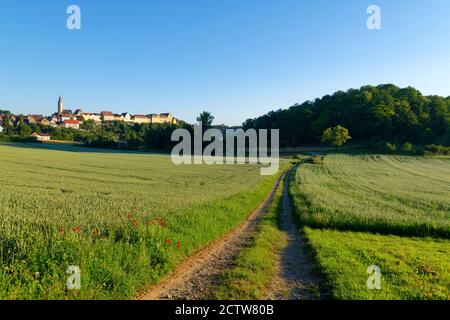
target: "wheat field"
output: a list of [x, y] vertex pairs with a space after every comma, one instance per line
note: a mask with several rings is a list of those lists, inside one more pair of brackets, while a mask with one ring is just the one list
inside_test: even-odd
[[[53, 149], [35, 145], [0, 145], [0, 161], [2, 168], [0, 179], [0, 299], [113, 299], [132, 298], [145, 286], [156, 282], [182, 259], [236, 226], [264, 197], [271, 189], [276, 177], [261, 177], [258, 165], [197, 165], [175, 166], [168, 155], [112, 152], [66, 146]], [[66, 268], [71, 265], [79, 266], [82, 273], [82, 290], [71, 291], [66, 288]]]
[[427, 158], [423, 157], [358, 154], [349, 155], [348, 154], [327, 155], [321, 165], [302, 164], [299, 168], [290, 189], [301, 222], [312, 227], [331, 228], [346, 230], [379, 232], [389, 234], [450, 237], [450, 158]]

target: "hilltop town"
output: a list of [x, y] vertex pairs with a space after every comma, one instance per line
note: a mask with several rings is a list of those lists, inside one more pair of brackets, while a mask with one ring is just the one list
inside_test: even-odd
[[11, 125], [18, 125], [21, 121], [26, 124], [30, 125], [34, 125], [38, 124], [55, 128], [69, 128], [78, 130], [85, 121], [91, 121], [98, 125], [105, 123], [118, 121], [130, 124], [177, 124], [178, 120], [170, 113], [154, 114], [141, 115], [137, 114], [133, 115], [129, 113], [116, 114], [109, 111], [103, 111], [99, 113], [84, 112], [83, 110], [79, 109], [73, 111], [69, 109], [64, 109], [62, 97], [59, 98], [56, 112], [50, 116], [36, 115], [17, 115], [9, 113], [7, 114], [0, 114], [0, 134], [3, 130], [4, 123], [8, 120]]

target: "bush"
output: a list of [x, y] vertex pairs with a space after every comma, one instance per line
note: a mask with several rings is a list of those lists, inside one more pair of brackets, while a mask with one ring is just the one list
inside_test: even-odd
[[315, 164], [322, 164], [323, 162], [323, 156], [317, 155], [318, 156], [314, 156], [312, 159], [312, 163]]
[[30, 137], [32, 136], [27, 137], [13, 136], [9, 136], [4, 134], [0, 134], [0, 141], [5, 142], [10, 142], [29, 143], [39, 143], [41, 142], [37, 141], [35, 137]]
[[450, 147], [448, 147], [440, 145], [436, 145], [432, 144], [433, 145], [426, 145], [423, 149], [423, 153], [425, 154], [444, 155], [450, 155]]
[[414, 148], [412, 144], [407, 142], [405, 143], [404, 143], [401, 149], [404, 152], [413, 152], [414, 150]]
[[10, 137], [2, 133], [0, 135], [0, 141], [7, 142], [9, 142], [11, 140]]
[[321, 164], [323, 163], [323, 159], [324, 157], [320, 155], [314, 155], [316, 156], [312, 156], [304, 160], [306, 164], [307, 163], [312, 164], [317, 164], [315, 165]]
[[392, 143], [387, 142], [385, 146], [385, 149], [390, 152], [396, 152], [397, 150], [397, 148], [395, 144], [390, 144]]

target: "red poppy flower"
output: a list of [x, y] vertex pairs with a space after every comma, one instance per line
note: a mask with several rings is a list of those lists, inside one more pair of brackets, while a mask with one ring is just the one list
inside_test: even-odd
[[74, 233], [79, 233], [81, 230], [81, 228], [79, 227], [73, 227], [72, 230]]
[[131, 214], [128, 214], [127, 218], [128, 216], [128, 220], [131, 220]]
[[181, 245], [180, 241], [178, 241], [177, 246], [178, 249], [180, 249]]
[[167, 241], [166, 239], [166, 244], [170, 245], [171, 241], [169, 238]]
[[138, 223], [136, 219], [133, 219], [133, 223], [136, 227], [138, 224]]

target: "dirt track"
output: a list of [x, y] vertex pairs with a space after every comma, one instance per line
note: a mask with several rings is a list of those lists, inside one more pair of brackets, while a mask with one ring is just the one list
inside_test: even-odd
[[252, 236], [257, 230], [260, 217], [265, 213], [273, 198], [274, 194], [285, 175], [283, 202], [283, 212], [281, 216], [281, 227], [286, 237], [286, 246], [278, 255], [276, 262], [276, 273], [271, 287], [267, 293], [267, 299], [315, 299], [323, 296], [320, 291], [321, 281], [312, 271], [312, 262], [310, 258], [305, 252], [304, 240], [292, 220], [290, 200], [288, 194], [288, 187], [291, 171], [282, 175], [277, 181], [271, 192], [257, 209], [251, 213], [243, 224], [189, 258], [179, 266], [159, 284], [151, 288], [138, 298], [142, 300], [172, 299], [177, 300], [197, 300], [213, 298], [214, 291], [218, 286], [225, 271], [233, 267], [235, 259], [241, 250], [247, 246]]
[[223, 273], [232, 266], [239, 252], [248, 245], [253, 233], [257, 230], [259, 219], [266, 211], [267, 206], [271, 203], [274, 194], [284, 174], [278, 179], [270, 193], [259, 207], [251, 213], [245, 222], [240, 226], [216, 241], [206, 247], [184, 262], [164, 280], [139, 297], [140, 300], [154, 300], [163, 299], [190, 300], [207, 299], [212, 297], [213, 293], [220, 281]]
[[291, 170], [287, 175], [284, 186], [283, 199], [283, 210], [280, 217], [280, 226], [286, 237], [286, 245], [281, 252], [278, 253], [278, 257], [276, 261], [276, 272], [271, 289], [267, 296], [269, 299], [278, 300], [309, 300], [327, 297], [323, 290], [322, 279], [317, 276], [313, 271], [313, 262], [310, 256], [306, 253], [305, 240], [292, 220], [292, 209], [288, 192], [290, 177], [295, 170]]

